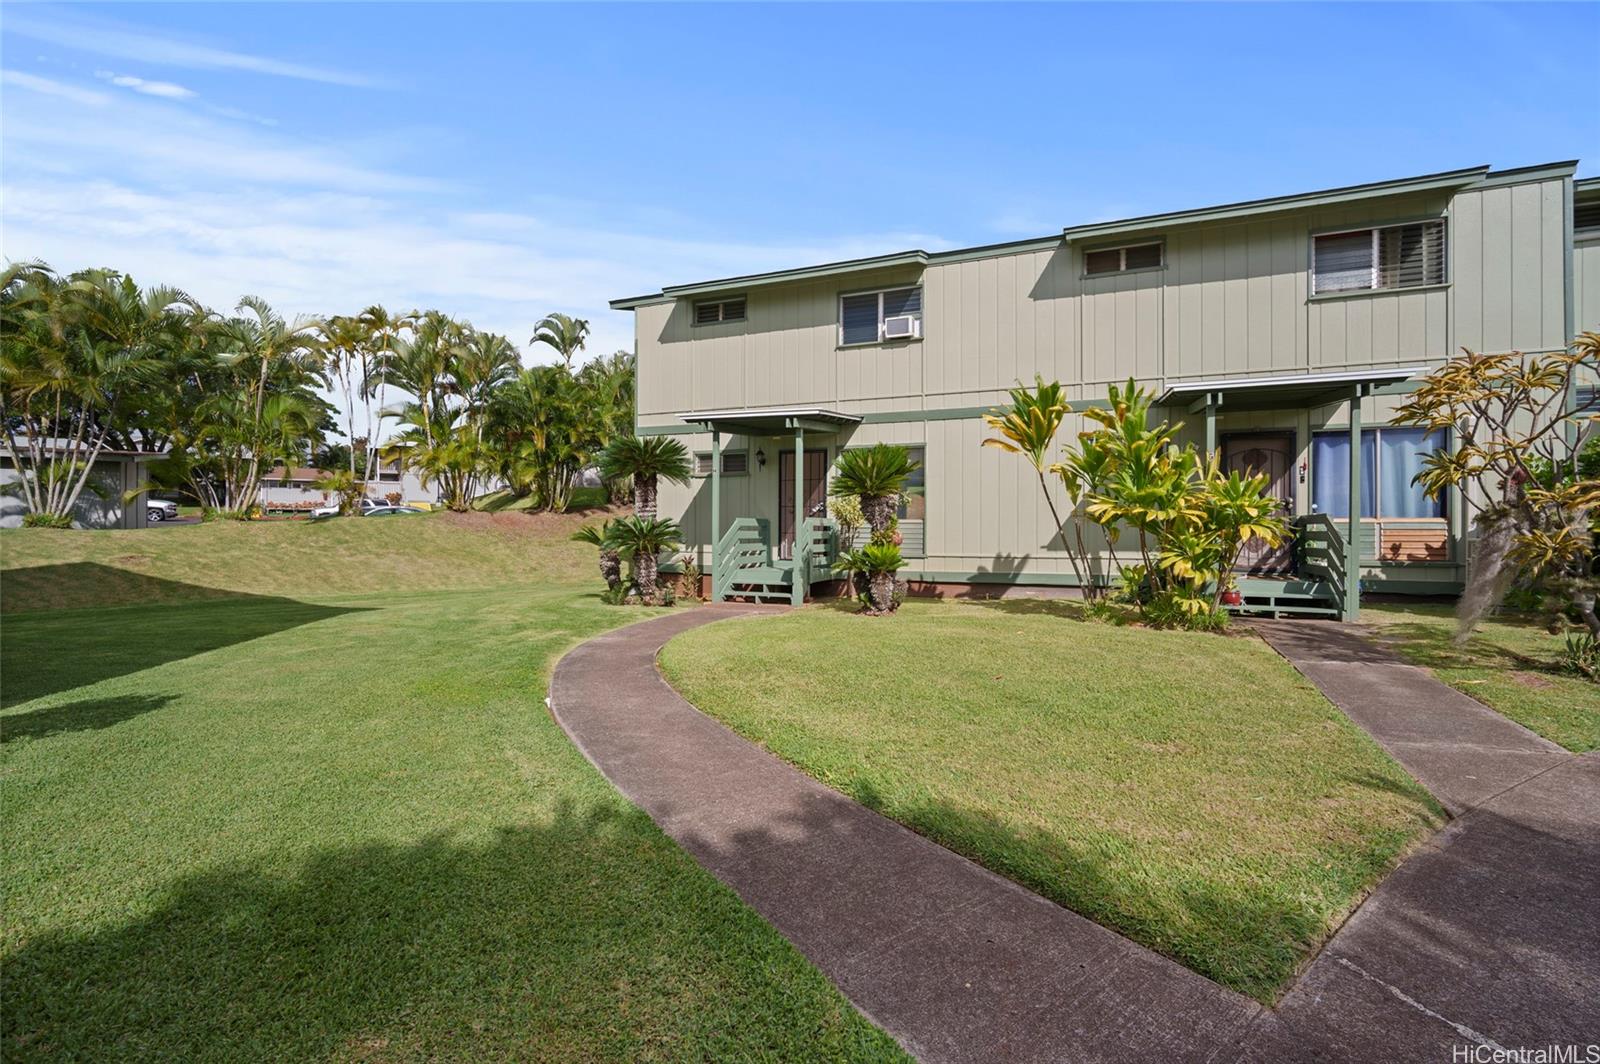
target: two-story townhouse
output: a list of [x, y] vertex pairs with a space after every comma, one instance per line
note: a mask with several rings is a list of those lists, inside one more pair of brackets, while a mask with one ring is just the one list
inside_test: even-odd
[[[1006, 401], [1006, 389], [1039, 376], [1064, 383], [1076, 412], [1104, 399], [1108, 384], [1134, 378], [1159, 394], [1159, 415], [1184, 423], [1183, 438], [1220, 451], [1229, 465], [1266, 471], [1299, 532], [1297, 547], [1249, 557], [1248, 603], [1355, 616], [1361, 588], [1401, 593], [1455, 592], [1463, 579], [1468, 514], [1460, 499], [1428, 500], [1409, 480], [1436, 441], [1388, 422], [1417, 377], [1461, 349], [1553, 351], [1600, 318], [1600, 180], [1575, 181], [1573, 161], [1501, 171], [1479, 168], [1074, 227], [1039, 239], [944, 252], [912, 252], [676, 286], [610, 304], [636, 313], [639, 434], [678, 433], [696, 455], [692, 484], [662, 490], [661, 513], [678, 518], [718, 597], [751, 592], [798, 602], [822, 578], [827, 472], [842, 449], [884, 441], [908, 445], [923, 465], [900, 514], [909, 581], [923, 587], [1075, 584], [1032, 470], [1016, 458], [982, 446], [984, 412]], [[1076, 413], [1063, 428], [1063, 439], [1083, 425]]]

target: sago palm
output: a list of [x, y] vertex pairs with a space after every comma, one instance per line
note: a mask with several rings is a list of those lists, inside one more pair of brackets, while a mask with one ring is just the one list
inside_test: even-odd
[[889, 529], [899, 497], [904, 493], [908, 478], [919, 468], [919, 464], [911, 460], [907, 448], [899, 445], [880, 443], [870, 447], [846, 450], [838, 458], [829, 492], [832, 496], [854, 495], [859, 497], [863, 515], [875, 535]]
[[867, 588], [868, 612], [875, 614], [892, 613], [897, 607], [894, 598], [896, 573], [906, 565], [898, 546], [891, 543], [870, 543], [860, 549], [843, 554], [834, 565], [835, 571], [863, 577]]
[[599, 570], [609, 590], [614, 590], [621, 584], [621, 558], [617, 547], [612, 538], [613, 526], [615, 522], [608, 520], [599, 525], [585, 525], [571, 536], [572, 541], [587, 543], [599, 549]]
[[682, 442], [670, 436], [663, 435], [643, 437], [629, 435], [612, 439], [600, 456], [600, 472], [605, 479], [632, 478], [635, 514], [640, 517], [653, 517], [657, 507], [657, 489], [659, 480], [664, 479], [681, 485], [688, 483], [691, 471], [687, 449]]
[[621, 556], [631, 557], [641, 598], [648, 605], [660, 604], [660, 595], [658, 584], [658, 558], [663, 553], [676, 550], [681, 546], [681, 531], [675, 521], [651, 517], [628, 516], [612, 522], [609, 541]]

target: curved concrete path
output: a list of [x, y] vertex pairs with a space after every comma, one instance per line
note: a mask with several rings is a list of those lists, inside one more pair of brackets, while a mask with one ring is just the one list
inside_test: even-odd
[[1593, 903], [1600, 762], [1567, 758], [1483, 806], [1482, 830], [1458, 820], [1390, 879], [1332, 941], [1276, 1010], [1269, 1010], [1023, 889], [826, 788], [693, 709], [655, 671], [655, 654], [673, 635], [714, 620], [781, 612], [782, 608], [721, 605], [677, 612], [605, 634], [574, 649], [558, 665], [551, 683], [551, 712], [587, 757], [626, 795], [823, 970], [858, 1008], [916, 1056], [926, 1061], [1449, 1060], [1452, 1044], [1516, 1045], [1594, 1040], [1599, 907]]

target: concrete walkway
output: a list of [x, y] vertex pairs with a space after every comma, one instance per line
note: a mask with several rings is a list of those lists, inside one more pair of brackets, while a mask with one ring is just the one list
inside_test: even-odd
[[1253, 1030], [1248, 1058], [1450, 1060], [1451, 1046], [1527, 1047], [1571, 1043], [1600, 1043], [1600, 754], [1575, 756], [1379, 648], [1356, 626], [1306, 621], [1254, 621], [1264, 638], [1438, 797], [1455, 819], [1378, 887], [1279, 1004]]
[[[987, 871], [824, 787], [698, 712], [659, 678], [655, 654], [672, 635], [714, 620], [782, 611], [773, 607], [716, 606], [669, 614], [591, 639], [560, 661], [551, 684], [551, 711], [581, 750], [623, 792], [717, 877], [734, 889], [835, 982], [859, 1009], [915, 1055], [926, 1061], [1449, 1060], [1451, 1044], [1595, 1041], [1600, 908], [1595, 899], [1600, 762], [1537, 750], [1508, 749], [1506, 757], [1543, 756], [1521, 775], [1508, 768], [1452, 770], [1440, 750], [1435, 769], [1461, 802], [1497, 789], [1494, 798], [1453, 824], [1385, 883], [1335, 938], [1276, 1010], [1269, 1010]], [[1361, 644], [1320, 652], [1317, 633], [1286, 625], [1270, 636], [1279, 647], [1298, 645], [1307, 663], [1360, 665]], [[1421, 760], [1437, 737], [1397, 727], [1395, 743], [1413, 743]], [[1493, 754], [1506, 739], [1481, 720], [1473, 742]], [[1346, 675], [1344, 693], [1360, 698], [1357, 681]]]

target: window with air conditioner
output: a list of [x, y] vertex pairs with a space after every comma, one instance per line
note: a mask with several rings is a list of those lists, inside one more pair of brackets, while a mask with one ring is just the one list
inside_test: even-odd
[[1444, 283], [1446, 274], [1446, 233], [1444, 220], [1422, 222], [1320, 234], [1313, 237], [1312, 268], [1312, 294], [1396, 290]]
[[850, 346], [921, 338], [922, 333], [922, 289], [918, 287], [905, 287], [841, 295], [840, 300], [840, 346]]
[[1164, 244], [1160, 241], [1148, 241], [1139, 243], [1115, 247], [1094, 249], [1084, 252], [1084, 273], [1089, 276], [1103, 275], [1158, 268], [1164, 265]]

